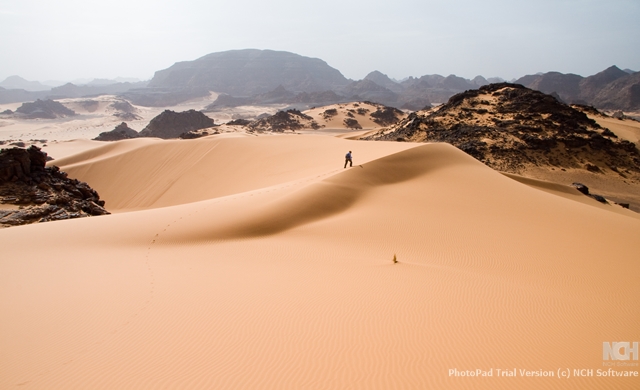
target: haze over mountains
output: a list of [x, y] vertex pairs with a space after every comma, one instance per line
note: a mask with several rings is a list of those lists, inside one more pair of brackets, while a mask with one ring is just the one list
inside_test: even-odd
[[[36, 81], [28, 81], [14, 75], [0, 83], [0, 104], [48, 98], [62, 98], [117, 94], [139, 105], [160, 107], [204, 96], [214, 92], [223, 94], [209, 109], [250, 104], [267, 104], [278, 103], [308, 105], [367, 100], [409, 110], [418, 110], [435, 103], [444, 103], [454, 94], [504, 80], [479, 76], [471, 80], [456, 76], [426, 75], [395, 81], [378, 71], [370, 72], [364, 79], [355, 81], [345, 78], [341, 72], [321, 60], [281, 51], [248, 49], [212, 53], [192, 61], [181, 61], [166, 69], [159, 70], [149, 82], [132, 82], [126, 79], [112, 80], [96, 79], [81, 86], [70, 83], [50, 89]], [[524, 76], [514, 82], [546, 93], [555, 94], [565, 102], [587, 104], [605, 109], [640, 110], [640, 73], [612, 66], [602, 72], [588, 77], [552, 72]]]

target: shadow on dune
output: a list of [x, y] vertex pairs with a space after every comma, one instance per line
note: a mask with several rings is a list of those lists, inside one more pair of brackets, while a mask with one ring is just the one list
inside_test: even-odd
[[435, 171], [457, 165], [483, 165], [479, 162], [448, 144], [429, 144], [390, 155], [360, 166], [356, 166], [319, 182], [314, 183], [274, 201], [264, 204], [255, 212], [246, 214], [233, 221], [221, 221], [210, 228], [195, 234], [198, 238], [207, 240], [248, 238], [272, 235], [345, 212], [377, 188], [418, 179]]

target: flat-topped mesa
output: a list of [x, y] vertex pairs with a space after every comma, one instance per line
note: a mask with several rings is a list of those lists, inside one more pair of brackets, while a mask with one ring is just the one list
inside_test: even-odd
[[517, 84], [496, 83], [455, 95], [445, 104], [436, 109], [414, 113], [391, 128], [379, 132], [367, 138], [373, 140], [397, 140], [418, 142], [431, 141], [450, 143], [494, 168], [503, 171], [519, 173], [531, 166], [543, 166], [585, 169], [594, 172], [594, 167], [598, 167], [598, 171], [611, 173], [625, 177], [629, 175], [637, 177], [640, 173], [640, 153], [633, 143], [619, 138], [612, 132], [602, 127], [584, 113], [561, 102], [552, 96]]
[[166, 110], [152, 119], [148, 125], [139, 133], [139, 137], [155, 137], [164, 139], [179, 138], [181, 134], [214, 126], [214, 120], [210, 118], [201, 112], [192, 109], [184, 112], [175, 112], [170, 110]]
[[45, 167], [47, 155], [34, 145], [27, 149], [18, 148], [4, 149], [0, 150], [0, 204], [7, 205], [0, 209], [0, 227], [5, 227], [40, 222], [104, 215], [110, 213], [104, 208], [105, 202], [101, 200], [97, 192], [86, 183], [73, 179], [68, 178], [66, 173], [55, 166]]

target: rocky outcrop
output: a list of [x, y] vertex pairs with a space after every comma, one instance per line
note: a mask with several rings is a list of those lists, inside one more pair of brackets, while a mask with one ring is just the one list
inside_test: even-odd
[[[379, 104], [377, 110], [371, 113], [370, 116], [372, 117], [374, 122], [381, 126], [387, 126], [392, 125], [398, 122], [401, 117], [403, 116], [403, 112], [395, 108], [391, 107], [386, 107]], [[375, 103], [365, 102], [370, 104], [375, 105]]]
[[159, 115], [152, 119], [148, 125], [139, 133], [139, 137], [155, 137], [165, 139], [178, 138], [181, 134], [214, 126], [214, 120], [208, 117], [201, 112], [193, 110], [182, 112], [176, 112], [169, 110], [165, 110]]
[[247, 127], [249, 131], [264, 132], [276, 132], [293, 131], [308, 128], [316, 129], [320, 127], [313, 119], [314, 118], [294, 109], [284, 111], [279, 111], [274, 115], [249, 123]]
[[39, 100], [39, 99], [34, 102], [23, 103], [20, 107], [17, 108], [16, 113], [22, 117], [28, 119], [52, 119], [64, 117], [75, 116], [76, 113], [55, 100]]
[[531, 166], [542, 166], [581, 169], [600, 174], [604, 173], [623, 178], [637, 177], [640, 173], [640, 153], [633, 143], [620, 139], [611, 131], [603, 128], [585, 114], [561, 102], [549, 95], [514, 84], [502, 83], [489, 85], [453, 96], [446, 104], [434, 111], [414, 113], [391, 128], [379, 132], [367, 138], [375, 140], [402, 140], [420, 142], [426, 141], [448, 142], [496, 169], [517, 174]]
[[6, 205], [0, 209], [0, 226], [4, 227], [20, 225], [31, 223], [103, 215], [110, 213], [104, 209], [105, 202], [101, 200], [97, 192], [86, 183], [73, 179], [68, 178], [66, 173], [55, 166], [45, 167], [47, 155], [34, 145], [27, 149], [18, 148], [4, 149], [0, 150], [0, 203]]
[[94, 140], [101, 141], [116, 141], [125, 139], [138, 138], [140, 133], [128, 127], [128, 126], [124, 121], [121, 124], [117, 126], [112, 130], [108, 132], [104, 132], [100, 133], [98, 137], [94, 138]]

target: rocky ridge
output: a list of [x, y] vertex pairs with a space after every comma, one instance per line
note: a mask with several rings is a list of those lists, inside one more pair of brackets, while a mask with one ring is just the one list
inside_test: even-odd
[[544, 166], [564, 168], [583, 169], [590, 172], [610, 174], [635, 180], [640, 179], [640, 153], [633, 143], [620, 139], [611, 131], [602, 127], [583, 113], [559, 101], [552, 96], [516, 84], [498, 83], [454, 95], [448, 102], [437, 109], [413, 113], [396, 125], [366, 138], [372, 140], [393, 140], [419, 142], [448, 142], [496, 169], [507, 172], [520, 173], [532, 166]]
[[0, 227], [7, 227], [33, 223], [103, 215], [110, 213], [104, 208], [105, 202], [101, 200], [97, 192], [86, 183], [70, 178], [56, 166], [46, 167], [47, 155], [37, 147], [32, 146], [27, 149], [19, 148], [4, 149], [0, 150], [0, 206]]

